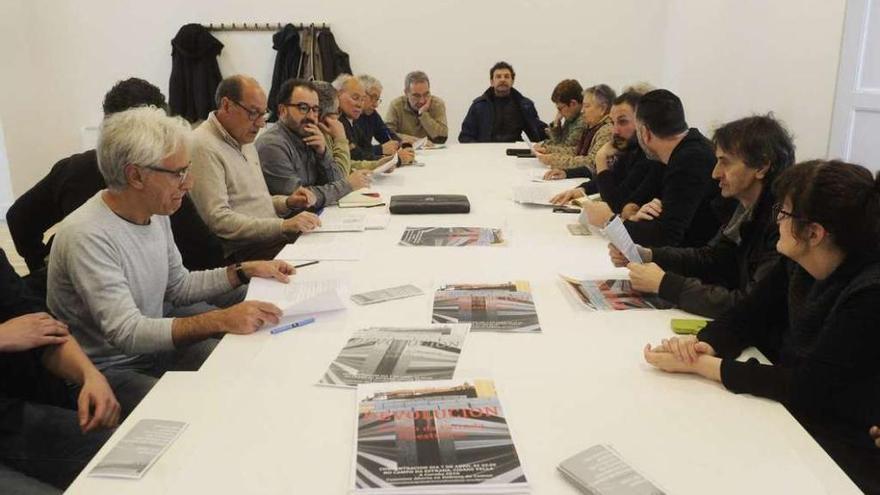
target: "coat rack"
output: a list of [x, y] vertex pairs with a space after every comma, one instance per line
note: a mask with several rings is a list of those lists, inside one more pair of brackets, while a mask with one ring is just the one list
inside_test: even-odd
[[[210, 31], [277, 31], [282, 29], [287, 23], [248, 23], [217, 23], [201, 24]], [[306, 28], [315, 29], [320, 29], [324, 30], [329, 29], [329, 25], [323, 22], [318, 25], [315, 23], [306, 24], [302, 23], [292, 25], [301, 30]]]

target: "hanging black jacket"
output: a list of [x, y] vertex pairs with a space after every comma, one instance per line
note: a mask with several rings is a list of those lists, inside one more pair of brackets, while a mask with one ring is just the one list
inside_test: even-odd
[[318, 47], [320, 54], [322, 65], [322, 74], [317, 76], [321, 76], [324, 81], [331, 82], [337, 77], [342, 74], [352, 74], [349, 56], [346, 52], [342, 51], [335, 41], [335, 37], [329, 29], [325, 29], [320, 31], [318, 35]]
[[223, 49], [223, 44], [219, 41], [204, 27], [199, 24], [187, 24], [180, 29], [172, 42], [172, 68], [169, 85], [169, 106], [171, 115], [179, 115], [191, 122], [195, 122], [206, 119], [209, 113], [216, 108], [214, 97], [216, 89], [222, 79], [217, 61], [217, 57]]
[[283, 83], [289, 79], [295, 77], [302, 53], [300, 47], [300, 38], [297, 29], [292, 24], [288, 24], [273, 35], [273, 49], [277, 51], [272, 78], [272, 83], [268, 99], [268, 108], [272, 113], [269, 121], [274, 122], [278, 119], [277, 103], [278, 91]]

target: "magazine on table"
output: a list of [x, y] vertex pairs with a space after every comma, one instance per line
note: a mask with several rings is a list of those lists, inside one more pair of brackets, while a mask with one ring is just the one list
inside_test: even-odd
[[630, 280], [622, 279], [592, 280], [582, 280], [562, 275], [563, 280], [583, 305], [592, 310], [618, 310], [641, 309], [668, 309], [675, 306], [656, 296], [649, 295], [633, 290]]
[[356, 331], [351, 337], [335, 359], [330, 364], [319, 384], [332, 386], [353, 387], [359, 384], [400, 381], [452, 380], [469, 328], [468, 324], [432, 324], [407, 327], [372, 327]]
[[522, 333], [542, 332], [528, 281], [513, 281], [499, 284], [450, 284], [442, 287], [435, 292], [432, 316], [433, 323], [471, 323], [471, 331], [488, 331]]
[[351, 474], [354, 494], [392, 493], [399, 494], [441, 493], [458, 494], [478, 493], [519, 494], [531, 491], [493, 381], [488, 379], [468, 379], [464, 380], [359, 385], [356, 424], [355, 453]]
[[467, 227], [406, 227], [399, 244], [406, 246], [452, 246], [456, 247], [471, 246], [495, 246], [505, 244], [501, 229], [495, 228]]

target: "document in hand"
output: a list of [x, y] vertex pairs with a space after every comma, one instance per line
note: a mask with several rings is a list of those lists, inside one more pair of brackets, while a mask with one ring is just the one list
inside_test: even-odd
[[637, 263], [644, 263], [630, 235], [619, 216], [615, 216], [602, 231], [602, 232], [609, 240], [630, 262]]
[[537, 183], [532, 182], [515, 186], [513, 189], [513, 200], [518, 203], [525, 204], [531, 204], [547, 206], [557, 206], [549, 201], [554, 196], [578, 185], [580, 183], [577, 179], [573, 181], [569, 180], [548, 181]]
[[559, 464], [558, 469], [565, 477], [583, 492], [592, 495], [664, 495], [664, 491], [659, 488], [624, 461], [620, 455], [613, 447], [606, 445], [596, 445], [565, 460]]
[[372, 170], [374, 177], [381, 176], [381, 174], [385, 174], [390, 173], [396, 168], [400, 160], [399, 156], [396, 152], [395, 155], [387, 162]]
[[90, 472], [89, 477], [102, 477], [140, 479], [147, 471], [180, 435], [188, 424], [184, 422], [152, 419], [141, 419], [132, 428]]
[[563, 280], [582, 304], [592, 310], [618, 310], [641, 309], [667, 309], [673, 307], [673, 305], [656, 296], [650, 296], [633, 290], [630, 281], [622, 279], [598, 280], [579, 280], [573, 277], [562, 275]]
[[531, 492], [503, 409], [492, 380], [478, 379], [357, 385], [358, 409], [356, 420], [355, 453], [351, 469], [352, 493], [359, 494], [521, 494]]
[[280, 308], [285, 316], [309, 314], [345, 309], [346, 305], [347, 289], [346, 285], [341, 279], [335, 278], [317, 279], [298, 279], [295, 274], [287, 284], [274, 280], [259, 278], [253, 278], [249, 285], [246, 300], [251, 300], [267, 302], [274, 304]]
[[466, 324], [447, 324], [443, 325], [426, 325], [406, 327], [373, 327], [356, 331], [327, 370], [319, 384], [354, 388], [357, 384], [402, 381], [444, 380], [452, 379], [470, 326]]

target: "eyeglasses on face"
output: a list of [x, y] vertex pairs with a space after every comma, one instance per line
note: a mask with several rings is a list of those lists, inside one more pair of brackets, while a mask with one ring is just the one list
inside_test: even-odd
[[171, 170], [167, 169], [154, 165], [147, 165], [142, 167], [150, 170], [175, 176], [178, 178], [179, 184], [183, 184], [187, 179], [190, 168], [189, 166], [176, 170]]
[[794, 220], [803, 220], [803, 218], [791, 212], [785, 210], [783, 203], [775, 203], [772, 208], [772, 213], [773, 217], [778, 221], [780, 221], [785, 218], [790, 218]]
[[294, 107], [298, 109], [301, 113], [306, 114], [310, 112], [310, 111], [320, 115], [320, 106], [309, 106], [307, 103], [301, 102], [299, 103], [283, 103], [282, 105], [286, 107]]
[[263, 111], [254, 109], [250, 109], [246, 107], [241, 103], [235, 100], [231, 99], [228, 101], [230, 101], [245, 111], [250, 121], [254, 122], [261, 119], [265, 121], [269, 118], [271, 112], [267, 111]]

